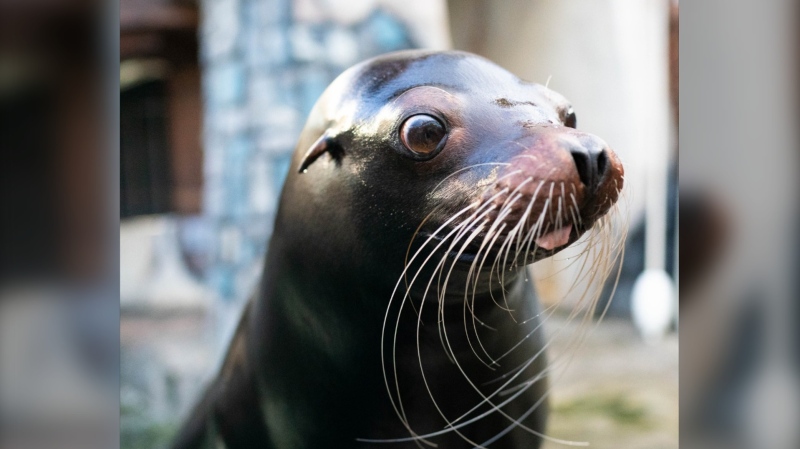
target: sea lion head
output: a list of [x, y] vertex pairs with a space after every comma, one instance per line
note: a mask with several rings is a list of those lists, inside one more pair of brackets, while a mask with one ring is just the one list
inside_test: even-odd
[[[521, 265], [548, 257], [575, 242], [615, 205], [623, 185], [623, 168], [619, 159], [602, 139], [576, 129], [576, 115], [566, 98], [542, 85], [527, 82], [485, 59], [465, 52], [401, 51], [369, 60], [346, 71], [333, 82], [313, 109], [296, 150], [281, 206], [282, 214], [316, 222], [318, 230], [302, 236], [306, 251], [313, 251], [314, 241], [326, 240], [320, 251], [330, 251], [329, 257], [354, 258], [368, 265], [396, 257], [408, 257], [409, 243], [426, 244], [447, 252], [457, 266], [471, 264], [487, 255], [505, 253], [503, 263]], [[348, 242], [349, 248], [333, 248], [332, 237]], [[285, 204], [288, 191], [291, 204]], [[292, 222], [284, 221], [285, 230]]]

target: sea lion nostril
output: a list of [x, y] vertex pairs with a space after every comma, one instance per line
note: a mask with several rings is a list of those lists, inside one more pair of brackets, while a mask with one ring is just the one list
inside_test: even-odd
[[596, 158], [597, 176], [598, 179], [602, 179], [604, 176], [608, 167], [608, 155], [606, 149], [600, 151]]
[[572, 147], [570, 150], [572, 156], [579, 176], [582, 183], [587, 186], [590, 186], [592, 182], [593, 165], [589, 154], [583, 147]]
[[579, 176], [582, 183], [591, 189], [596, 188], [598, 183], [602, 180], [608, 168], [609, 164], [608, 154], [605, 149], [598, 150], [594, 148], [581, 145], [570, 147], [570, 152], [574, 161]]

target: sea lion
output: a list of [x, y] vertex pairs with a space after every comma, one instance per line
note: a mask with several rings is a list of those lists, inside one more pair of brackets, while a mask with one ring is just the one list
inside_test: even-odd
[[194, 448], [219, 443], [228, 448], [299, 449], [389, 447], [446, 447], [534, 448], [539, 446], [546, 420], [547, 368], [537, 303], [524, 266], [571, 245], [606, 214], [618, 198], [624, 181], [621, 161], [600, 138], [575, 130], [576, 117], [567, 99], [541, 85], [525, 82], [482, 57], [462, 52], [403, 51], [378, 57], [349, 68], [328, 87], [310, 114], [295, 151], [292, 171], [286, 179], [259, 289], [248, 304], [220, 372], [176, 441], [175, 448]]

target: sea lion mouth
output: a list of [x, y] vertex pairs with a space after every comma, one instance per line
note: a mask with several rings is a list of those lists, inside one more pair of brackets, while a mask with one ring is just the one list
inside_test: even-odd
[[[523, 266], [551, 256], [555, 254], [577, 241], [584, 232], [582, 226], [567, 223], [554, 230], [542, 232], [539, 236], [531, 234], [524, 238], [514, 238], [507, 234], [494, 234], [472, 230], [474, 236], [470, 238], [447, 237], [442, 235], [423, 231], [418, 234], [418, 238], [440, 251], [444, 252], [449, 260], [461, 265], [472, 265], [479, 263], [481, 269], [499, 265], [503, 267]], [[471, 231], [461, 231], [465, 235]]]
[[567, 225], [538, 237], [534, 239], [535, 244], [540, 248], [547, 250], [552, 250], [558, 247], [563, 246], [569, 243], [572, 226], [573, 225], [569, 224]]

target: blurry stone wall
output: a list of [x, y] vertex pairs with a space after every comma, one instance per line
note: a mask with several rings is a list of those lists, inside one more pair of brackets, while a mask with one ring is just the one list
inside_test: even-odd
[[204, 214], [211, 224], [213, 238], [207, 282], [223, 302], [240, 305], [255, 287], [270, 234], [279, 195], [297, 139], [312, 106], [329, 83], [341, 72], [357, 62], [385, 52], [418, 47], [444, 48], [450, 45], [444, 1], [301, 0], [202, 0], [201, 5], [200, 53], [205, 104], [204, 167]]

